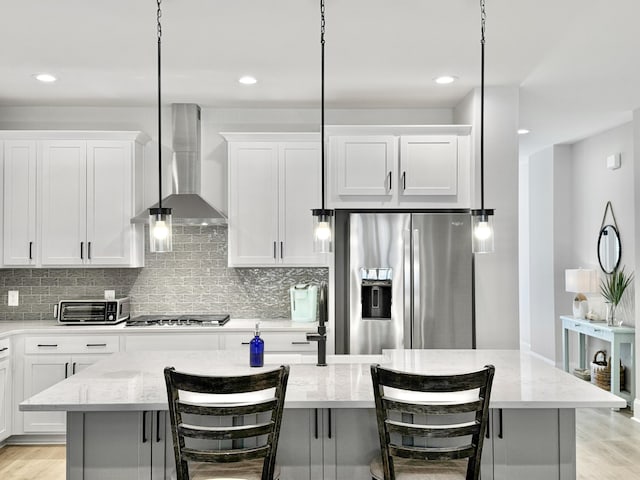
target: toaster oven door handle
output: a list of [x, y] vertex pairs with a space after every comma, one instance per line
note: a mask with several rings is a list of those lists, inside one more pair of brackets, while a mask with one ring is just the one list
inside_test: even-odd
[[54, 318], [56, 318], [57, 320], [58, 316], [59, 306], [60, 305], [56, 304], [53, 306], [53, 310]]

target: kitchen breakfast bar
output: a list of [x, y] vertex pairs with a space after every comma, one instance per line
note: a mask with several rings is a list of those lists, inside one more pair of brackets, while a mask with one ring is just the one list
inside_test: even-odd
[[24, 411], [67, 411], [67, 478], [71, 480], [165, 478], [175, 478], [173, 453], [163, 372], [164, 366], [174, 366], [177, 370], [210, 375], [242, 375], [287, 364], [291, 365], [278, 451], [282, 480], [320, 479], [369, 479], [369, 462], [379, 450], [370, 368], [374, 362], [390, 368], [418, 373], [449, 374], [478, 369], [492, 363], [496, 369], [491, 401], [490, 427], [483, 448], [482, 479], [576, 479], [576, 450], [575, 409], [580, 408], [625, 408], [626, 401], [577, 378], [526, 353], [515, 350], [389, 350], [380, 355], [329, 355], [327, 367], [316, 367], [314, 357], [294, 354], [265, 355], [265, 366], [258, 370], [248, 367], [248, 355], [225, 351], [184, 351], [116, 353], [23, 402], [19, 408]]

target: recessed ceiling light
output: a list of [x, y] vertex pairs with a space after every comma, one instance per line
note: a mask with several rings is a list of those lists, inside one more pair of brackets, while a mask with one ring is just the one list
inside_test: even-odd
[[448, 75], [444, 75], [435, 78], [434, 81], [438, 84], [444, 85], [445, 84], [450, 84], [456, 81], [458, 77]]
[[39, 81], [45, 83], [51, 83], [56, 81], [57, 79], [54, 75], [47, 73], [41, 73], [37, 74], [32, 75]]
[[257, 79], [255, 77], [246, 75], [248, 76], [243, 76], [238, 80], [241, 84], [248, 85], [252, 85], [257, 83]]
[[519, 129], [518, 128], [517, 133], [520, 135], [524, 135], [530, 133], [530, 130], [523, 128]]

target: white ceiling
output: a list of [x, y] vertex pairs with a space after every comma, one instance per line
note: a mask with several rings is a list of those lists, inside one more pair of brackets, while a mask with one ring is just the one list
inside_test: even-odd
[[[528, 153], [552, 143], [571, 141], [630, 119], [630, 111], [640, 106], [640, 37], [637, 33], [640, 5], [637, 0], [487, 0], [487, 85], [521, 85], [521, 125], [533, 131], [521, 139], [521, 151]], [[257, 106], [280, 107], [317, 106], [319, 102], [320, 52], [319, 41], [319, 0], [163, 0], [163, 103], [192, 102], [211, 107]], [[0, 105], [90, 105], [127, 106], [156, 104], [156, 3], [152, 0], [0, 0], [0, 58]], [[326, 98], [328, 107], [452, 107], [479, 83], [480, 0], [326, 0]], [[457, 75], [460, 81], [450, 86], [436, 86], [431, 79], [443, 73]], [[44, 71], [56, 74], [60, 81], [47, 85], [34, 81], [32, 74]], [[258, 77], [258, 84], [249, 88], [236, 82], [243, 73]]]

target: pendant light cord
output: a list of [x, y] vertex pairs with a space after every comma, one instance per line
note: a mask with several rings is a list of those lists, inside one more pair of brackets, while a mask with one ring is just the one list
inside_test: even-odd
[[485, 25], [486, 19], [485, 0], [480, 0], [481, 10], [481, 81], [480, 104], [480, 153], [481, 197], [481, 210], [484, 210], [484, 95], [485, 73]]
[[162, 16], [161, 5], [161, 0], [157, 0], [157, 86], [158, 108], [158, 168], [159, 174], [158, 185], [159, 197], [158, 208], [162, 209], [162, 139], [161, 116], [161, 46], [162, 28], [160, 20]]
[[320, 37], [321, 49], [321, 206], [322, 210], [325, 210], [325, 132], [325, 87], [324, 83], [325, 77], [325, 7], [324, 0], [320, 0], [321, 24], [321, 33]]

